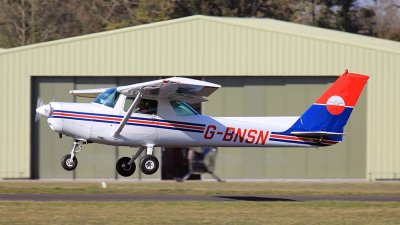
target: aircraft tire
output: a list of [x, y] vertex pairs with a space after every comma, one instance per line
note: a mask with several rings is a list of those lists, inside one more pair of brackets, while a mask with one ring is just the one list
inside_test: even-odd
[[128, 164], [131, 159], [132, 158], [127, 157], [123, 157], [119, 159], [116, 164], [116, 169], [119, 175], [126, 177], [128, 177], [134, 174], [134, 173], [136, 169], [136, 165], [134, 161], [132, 165], [128, 165]]
[[144, 156], [141, 160], [141, 170], [144, 174], [149, 175], [153, 174], [158, 170], [159, 166], [159, 162], [157, 158], [155, 156], [151, 155], [146, 155], [148, 156]]
[[64, 155], [61, 161], [61, 164], [64, 169], [68, 171], [72, 171], [73, 170], [77, 167], [78, 163], [78, 161], [76, 157], [74, 156], [72, 161], [72, 163], [70, 159], [71, 155], [69, 154], [65, 155]]

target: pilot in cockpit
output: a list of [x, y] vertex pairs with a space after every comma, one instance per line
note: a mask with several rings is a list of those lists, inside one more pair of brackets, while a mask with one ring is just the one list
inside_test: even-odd
[[138, 109], [136, 112], [138, 113], [147, 114], [156, 114], [157, 112], [157, 101], [145, 99], [142, 99], [139, 104]]

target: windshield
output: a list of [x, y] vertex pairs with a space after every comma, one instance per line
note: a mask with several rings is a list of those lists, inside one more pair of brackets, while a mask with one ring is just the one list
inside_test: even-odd
[[110, 88], [106, 90], [106, 91], [99, 95], [98, 94], [97, 98], [92, 102], [95, 103], [101, 104], [112, 108], [115, 106], [117, 99], [118, 101], [119, 93], [118, 94], [117, 89], [114, 87], [115, 88]]
[[195, 111], [192, 107], [187, 104], [187, 103], [179, 101], [171, 101], [170, 103], [173, 109], [177, 115], [182, 116], [188, 116], [199, 115], [199, 113]]

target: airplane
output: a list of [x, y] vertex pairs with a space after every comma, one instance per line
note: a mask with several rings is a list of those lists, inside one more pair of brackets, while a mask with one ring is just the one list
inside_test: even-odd
[[61, 137], [65, 135], [74, 138], [73, 146], [71, 152], [63, 157], [61, 161], [62, 167], [68, 171], [74, 170], [78, 163], [76, 156], [84, 144], [95, 143], [117, 146], [125, 146], [138, 147], [137, 153], [130, 157], [121, 157], [116, 164], [116, 170], [121, 176], [128, 177], [135, 173], [136, 167], [135, 161], [145, 150], [146, 154], [140, 161], [140, 168], [143, 173], [149, 175], [155, 173], [159, 167], [159, 160], [153, 155], [154, 147], [269, 147], [324, 147], [337, 144], [343, 140], [344, 128], [369, 77], [361, 74], [351, 73], [346, 70], [300, 117], [212, 117], [199, 114], [188, 104], [201, 102], [222, 86], [209, 82], [180, 77], [175, 77], [117, 87], [81, 90], [71, 90], [69, 94], [95, 99], [90, 103], [51, 102], [36, 109], [37, 113], [47, 118], [48, 126]]

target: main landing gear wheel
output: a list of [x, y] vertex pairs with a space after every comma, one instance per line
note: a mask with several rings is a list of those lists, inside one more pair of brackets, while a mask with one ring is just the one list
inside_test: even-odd
[[116, 164], [116, 169], [117, 171], [121, 176], [128, 177], [134, 174], [134, 173], [136, 169], [136, 165], [134, 161], [131, 165], [128, 164], [131, 159], [132, 158], [127, 157], [123, 157], [119, 159]]
[[159, 166], [159, 162], [157, 158], [155, 156], [151, 155], [146, 155], [148, 156], [143, 157], [141, 161], [141, 171], [145, 174], [149, 175], [153, 174], [158, 170]]
[[71, 156], [72, 155], [68, 154], [64, 156], [61, 161], [61, 164], [64, 169], [68, 171], [72, 171], [73, 170], [77, 167], [78, 163], [77, 158], [76, 159], [75, 155], [71, 161]]

